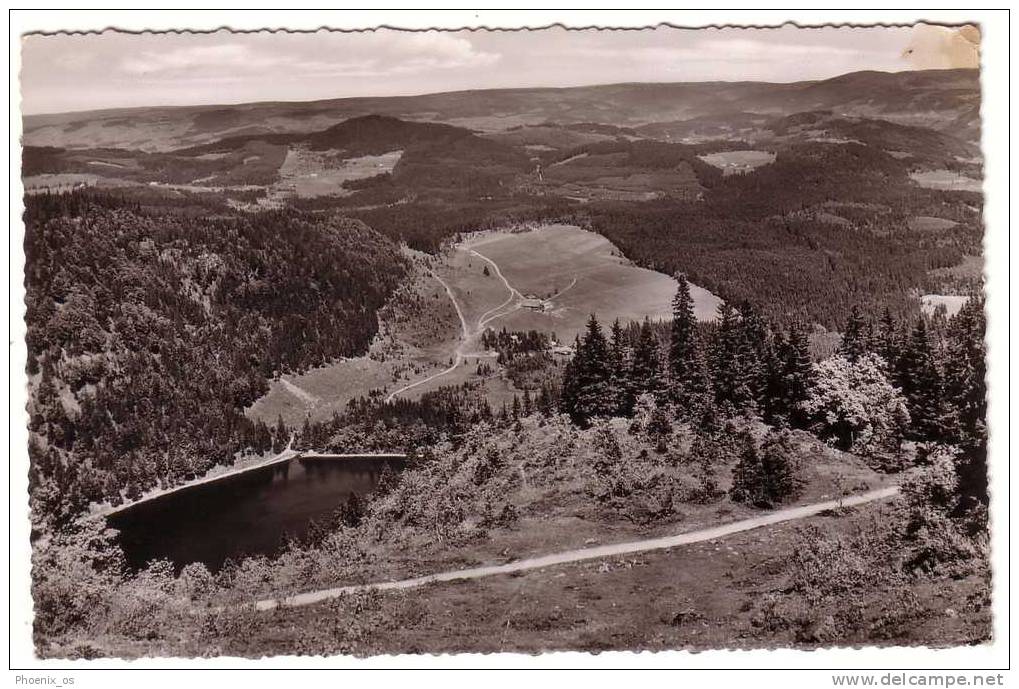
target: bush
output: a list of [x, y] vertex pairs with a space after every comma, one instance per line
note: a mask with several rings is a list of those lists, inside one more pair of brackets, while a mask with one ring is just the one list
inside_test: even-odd
[[620, 512], [628, 519], [636, 523], [645, 524], [671, 516], [676, 512], [676, 504], [692, 491], [689, 477], [669, 466], [633, 436], [616, 428], [612, 420], [600, 420], [593, 428], [593, 455], [586, 483], [586, 491], [598, 501]]
[[752, 435], [748, 432], [742, 433], [740, 458], [733, 472], [733, 484], [729, 494], [734, 501], [766, 508], [771, 508], [798, 495], [802, 481], [798, 477], [798, 459], [795, 447], [788, 432], [770, 432], [762, 446], [758, 447]]
[[94, 628], [105, 619], [115, 592], [123, 584], [125, 566], [122, 552], [116, 542], [116, 532], [106, 528], [102, 520], [82, 520], [36, 543], [33, 552], [33, 581], [32, 592], [35, 603], [35, 632], [37, 637], [55, 637], [73, 630]]
[[873, 579], [873, 564], [865, 557], [865, 553], [870, 551], [869, 545], [858, 541], [853, 543], [839, 536], [828, 536], [816, 526], [810, 526], [801, 530], [793, 555], [791, 580], [793, 589], [811, 601], [816, 602], [832, 596], [841, 596], [861, 590]]
[[685, 458], [685, 464], [693, 473], [694, 485], [686, 497], [687, 501], [699, 504], [709, 504], [722, 498], [726, 494], [719, 484], [717, 465], [726, 466], [736, 459], [735, 447], [728, 437], [715, 434], [697, 433]]

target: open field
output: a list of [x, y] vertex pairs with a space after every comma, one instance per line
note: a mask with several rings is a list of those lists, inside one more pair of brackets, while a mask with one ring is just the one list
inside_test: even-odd
[[947, 170], [929, 170], [920, 172], [912, 172], [909, 177], [920, 186], [926, 188], [939, 190], [981, 192], [983, 184], [981, 180], [972, 178]]
[[24, 177], [23, 184], [26, 193], [30, 194], [48, 192], [57, 192], [68, 191], [80, 187], [94, 187], [98, 186], [109, 187], [130, 186], [136, 183], [129, 181], [92, 174], [84, 173], [46, 173]]
[[723, 171], [723, 175], [740, 174], [750, 172], [759, 167], [774, 162], [776, 154], [772, 152], [752, 150], [737, 150], [720, 152], [699, 156], [701, 160]]
[[543, 188], [557, 195], [586, 200], [646, 201], [664, 197], [678, 197], [693, 198], [703, 191], [696, 175], [688, 163], [683, 162], [671, 169], [656, 169], [630, 166], [626, 164], [626, 153], [593, 154], [582, 153], [549, 166], [543, 173]]
[[275, 187], [290, 189], [299, 197], [336, 196], [344, 196], [353, 193], [342, 186], [344, 182], [371, 177], [377, 175], [391, 172], [402, 155], [402, 151], [398, 150], [378, 155], [369, 155], [344, 159], [342, 151], [311, 151], [304, 147], [293, 146], [289, 149], [285, 160], [279, 171], [280, 181]]
[[562, 127], [544, 126], [540, 125], [514, 128], [503, 131], [484, 134], [484, 138], [514, 146], [520, 146], [536, 150], [552, 150], [567, 149], [612, 139], [612, 136], [590, 132], [573, 131]]
[[[671, 318], [671, 303], [677, 285], [671, 277], [632, 265], [605, 237], [573, 226], [553, 225], [523, 233], [490, 233], [468, 240], [466, 248], [478, 252], [497, 264], [508, 282], [525, 296], [542, 300], [539, 308], [519, 308], [491, 323], [492, 327], [505, 327], [509, 330], [538, 330], [556, 333], [559, 341], [568, 344], [583, 330], [589, 316], [594, 312], [605, 326], [617, 318], [622, 322], [641, 319], [664, 320]], [[711, 321], [721, 300], [705, 290], [691, 285], [697, 318]], [[465, 272], [464, 290], [478, 281], [477, 271]], [[460, 261], [469, 260], [461, 251]]]
[[965, 255], [960, 263], [955, 266], [944, 268], [940, 268], [930, 271], [930, 275], [942, 278], [961, 280], [980, 280], [983, 274], [984, 264], [983, 258], [979, 256]]
[[921, 305], [924, 313], [931, 315], [942, 305], [945, 309], [945, 314], [948, 319], [954, 316], [965, 304], [970, 297], [965, 296], [953, 295], [927, 294], [921, 297]]
[[910, 219], [909, 224], [910, 229], [916, 231], [928, 231], [935, 232], [949, 230], [959, 224], [954, 221], [942, 218], [927, 216], [918, 216]]
[[[416, 396], [444, 385], [456, 385], [476, 379], [477, 365], [485, 360], [494, 365], [491, 353], [482, 351], [478, 338], [486, 328], [553, 333], [557, 342], [568, 345], [584, 330], [590, 314], [596, 314], [605, 327], [615, 321], [669, 320], [677, 283], [668, 276], [634, 266], [604, 237], [571, 225], [550, 225], [523, 232], [487, 232], [470, 237], [445, 255], [436, 272], [457, 298], [470, 334], [457, 350], [464, 362], [445, 374], [420, 383], [405, 392]], [[721, 300], [705, 290], [691, 284], [697, 318], [712, 321]], [[485, 382], [493, 405], [512, 398], [514, 389], [491, 379]]]

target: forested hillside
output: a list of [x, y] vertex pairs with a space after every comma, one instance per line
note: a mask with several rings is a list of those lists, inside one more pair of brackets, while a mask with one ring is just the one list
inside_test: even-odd
[[[980, 193], [924, 189], [910, 183], [907, 164], [869, 146], [806, 143], [779, 150], [776, 161], [750, 174], [726, 176], [698, 175], [706, 189], [701, 202], [663, 200], [639, 204], [603, 203], [585, 209], [592, 230], [602, 233], [637, 263], [668, 273], [684, 271], [691, 280], [734, 302], [749, 300], [770, 317], [788, 322], [799, 318], [833, 328], [848, 318], [853, 303], [877, 312], [886, 305], [899, 315], [916, 310], [916, 291], [930, 287], [928, 271], [959, 264], [964, 255], [980, 255], [982, 234]], [[909, 219], [926, 214], [949, 219], [955, 223], [950, 233], [933, 233], [912, 228]]]
[[356, 220], [312, 218], [294, 211], [238, 217], [176, 213], [172, 208], [144, 208], [111, 196], [77, 193], [26, 197], [26, 285], [28, 365], [30, 385], [31, 479], [34, 515], [64, 517], [80, 510], [88, 501], [136, 496], [143, 490], [197, 476], [216, 463], [231, 463], [238, 451], [267, 449], [271, 443], [269, 430], [246, 419], [241, 411], [267, 390], [267, 380], [279, 372], [306, 368], [335, 358], [363, 353], [377, 329], [376, 315], [407, 268], [395, 245]]

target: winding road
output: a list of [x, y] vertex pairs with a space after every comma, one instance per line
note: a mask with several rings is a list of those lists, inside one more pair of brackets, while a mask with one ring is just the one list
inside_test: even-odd
[[[467, 356], [482, 356], [477, 352], [471, 352], [469, 348], [472, 339], [481, 333], [489, 323], [498, 318], [503, 317], [521, 308], [520, 304], [525, 298], [521, 292], [511, 285], [502, 272], [497, 263], [474, 249], [469, 249], [471, 254], [487, 262], [494, 270], [495, 274], [502, 282], [510, 294], [505, 301], [482, 314], [478, 319], [477, 325], [472, 328], [466, 318], [462, 308], [449, 284], [431, 269], [427, 269], [429, 274], [442, 285], [453, 304], [461, 323], [461, 334], [460, 341], [454, 351], [452, 365], [436, 373], [398, 388], [385, 398], [385, 402], [391, 402], [401, 394], [453, 372], [461, 365]], [[567, 289], [575, 284], [575, 281]]]
[[730, 535], [777, 524], [810, 517], [826, 511], [855, 506], [894, 497], [900, 491], [896, 485], [838, 499], [783, 509], [715, 527], [682, 533], [671, 536], [564, 551], [502, 564], [446, 571], [414, 578], [370, 584], [343, 586], [298, 594], [280, 599], [274, 598], [256, 601], [254, 605], [257, 610], [270, 610], [280, 607], [297, 607], [310, 605], [344, 595], [374, 588], [381, 591], [410, 589], [434, 583], [476, 579], [590, 560], [664, 549], [723, 538]]

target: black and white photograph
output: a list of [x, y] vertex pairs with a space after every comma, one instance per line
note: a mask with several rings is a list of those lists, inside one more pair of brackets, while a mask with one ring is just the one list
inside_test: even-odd
[[1009, 234], [985, 218], [985, 151], [982, 105], [991, 84], [981, 77], [982, 24], [974, 21], [886, 23], [689, 26], [667, 23], [620, 31], [552, 25], [524, 30], [367, 26], [362, 30], [172, 30], [26, 31], [18, 37], [12, 222], [20, 222], [10, 283], [19, 283], [12, 385], [12, 513], [24, 519], [31, 586], [11, 593], [29, 609], [31, 650], [39, 661], [75, 662], [407, 656], [641, 652], [990, 647], [1008, 583], [992, 565], [995, 501], [1007, 501], [1007, 429], [990, 424], [988, 374], [988, 322], [1005, 328], [1007, 295], [987, 293], [988, 236]]

